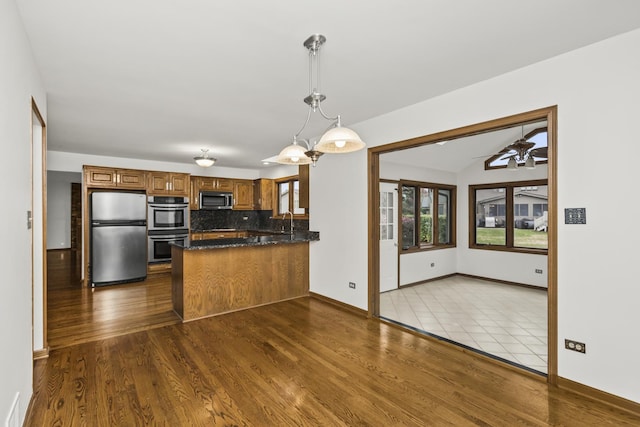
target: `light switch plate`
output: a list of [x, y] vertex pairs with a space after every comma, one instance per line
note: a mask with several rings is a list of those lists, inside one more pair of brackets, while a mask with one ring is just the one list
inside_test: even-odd
[[565, 224], [586, 224], [586, 208], [565, 208]]

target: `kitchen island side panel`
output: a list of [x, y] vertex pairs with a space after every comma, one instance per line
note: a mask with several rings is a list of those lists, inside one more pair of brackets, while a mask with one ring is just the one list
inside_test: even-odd
[[205, 249], [203, 250], [184, 250], [178, 247], [173, 247], [174, 261], [172, 281], [174, 310], [186, 321], [303, 296], [309, 296], [309, 242], [290, 244]]

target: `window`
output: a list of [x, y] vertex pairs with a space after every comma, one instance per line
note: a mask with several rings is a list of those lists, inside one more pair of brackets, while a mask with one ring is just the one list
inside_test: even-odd
[[276, 180], [278, 191], [278, 206], [277, 215], [282, 215], [286, 212], [291, 212], [295, 215], [306, 215], [306, 209], [299, 206], [299, 181], [297, 176], [293, 176]]
[[548, 248], [547, 230], [548, 226], [548, 199], [547, 180], [541, 181], [506, 183], [470, 186], [470, 205], [476, 208], [470, 210], [470, 226], [473, 235], [470, 241], [470, 247], [478, 249], [484, 249], [507, 250], [519, 252], [546, 252]]
[[402, 219], [401, 226], [402, 250], [430, 249], [443, 246], [455, 246], [455, 235], [453, 227], [455, 223], [455, 186], [449, 186], [440, 184], [401, 182], [402, 193]]

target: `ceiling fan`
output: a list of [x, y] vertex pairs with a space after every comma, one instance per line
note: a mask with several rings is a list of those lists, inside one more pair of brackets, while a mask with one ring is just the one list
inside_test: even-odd
[[531, 169], [535, 168], [536, 159], [548, 159], [548, 146], [535, 147], [537, 143], [528, 141], [524, 134], [524, 127], [523, 125], [521, 138], [510, 144], [505, 147], [497, 153], [490, 157], [486, 162], [489, 164], [499, 160], [507, 160], [507, 169], [516, 170], [519, 163], [524, 163], [524, 167]]

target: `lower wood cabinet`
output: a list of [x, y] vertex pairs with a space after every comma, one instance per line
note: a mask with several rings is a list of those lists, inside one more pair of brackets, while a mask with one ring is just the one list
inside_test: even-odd
[[244, 236], [239, 236], [239, 232], [235, 230], [231, 231], [222, 230], [220, 231], [196, 232], [190, 233], [190, 240], [204, 240], [225, 238], [246, 237]]
[[303, 296], [309, 296], [309, 242], [300, 243], [190, 250], [172, 246], [172, 299], [174, 311], [181, 317], [183, 321], [187, 321]]

